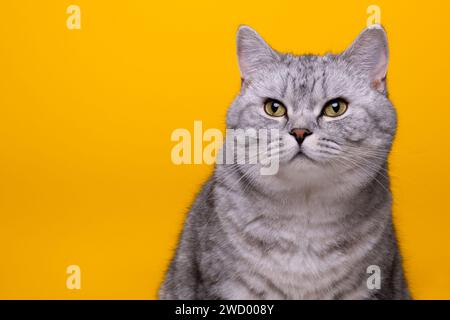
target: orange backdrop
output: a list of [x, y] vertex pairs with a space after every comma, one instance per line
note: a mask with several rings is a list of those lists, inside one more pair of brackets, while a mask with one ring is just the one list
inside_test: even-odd
[[[169, 140], [175, 128], [193, 129], [193, 120], [202, 120], [204, 128], [224, 128], [224, 113], [239, 88], [240, 81], [235, 54], [235, 33], [239, 24], [249, 24], [257, 30], [276, 48], [283, 51], [320, 53], [343, 50], [366, 25], [368, 5], [377, 4], [381, 9], [381, 21], [388, 31], [391, 51], [389, 86], [391, 97], [399, 112], [399, 130], [391, 160], [395, 217], [412, 292], [416, 298], [450, 298], [450, 204], [448, 197], [450, 182], [450, 119], [447, 114], [450, 79], [449, 1], [320, 1], [87, 1], [32, 1], [19, 0], [2, 2], [0, 15], [0, 298], [7, 299], [83, 299], [98, 298], [153, 299], [177, 240], [186, 210], [199, 187], [211, 171], [208, 165], [175, 166], [171, 161], [170, 152], [175, 143]], [[81, 270], [81, 290], [71, 290], [66, 287], [66, 267], [77, 264]], [[81, 11], [81, 30], [71, 30], [66, 27], [67, 6], [77, 4]]]

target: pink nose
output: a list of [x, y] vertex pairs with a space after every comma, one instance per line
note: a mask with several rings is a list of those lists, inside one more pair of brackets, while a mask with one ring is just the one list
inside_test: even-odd
[[290, 131], [290, 134], [294, 136], [298, 143], [301, 144], [307, 136], [311, 135], [313, 133], [309, 130], [304, 128], [295, 128]]

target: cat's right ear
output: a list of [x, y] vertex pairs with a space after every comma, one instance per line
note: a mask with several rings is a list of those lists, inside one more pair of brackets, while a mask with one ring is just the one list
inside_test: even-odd
[[271, 48], [255, 30], [247, 26], [240, 26], [237, 33], [237, 52], [240, 72], [242, 81], [249, 78], [255, 71], [267, 64], [279, 60], [279, 54]]
[[357, 38], [353, 43], [342, 55], [345, 59], [358, 68], [360, 71], [368, 76], [372, 87], [378, 91], [385, 94], [386, 92], [386, 78], [388, 63], [388, 44], [385, 30], [381, 25], [375, 24], [366, 28]]

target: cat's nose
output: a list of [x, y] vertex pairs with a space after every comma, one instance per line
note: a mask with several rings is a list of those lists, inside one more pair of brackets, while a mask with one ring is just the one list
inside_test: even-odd
[[311, 135], [313, 133], [309, 130], [304, 128], [295, 128], [290, 131], [290, 133], [293, 137], [294, 136], [297, 141], [300, 146], [304, 140], [307, 136]]

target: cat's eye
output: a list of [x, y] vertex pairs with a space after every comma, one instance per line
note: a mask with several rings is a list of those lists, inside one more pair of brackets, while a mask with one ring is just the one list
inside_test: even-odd
[[280, 102], [276, 100], [275, 100], [270, 99], [265, 102], [264, 107], [265, 112], [269, 115], [275, 117], [281, 117], [285, 115], [287, 111], [285, 106]]
[[323, 115], [330, 117], [337, 117], [343, 114], [347, 111], [348, 107], [348, 103], [344, 100], [340, 98], [338, 98], [330, 101], [326, 103], [322, 111]]

